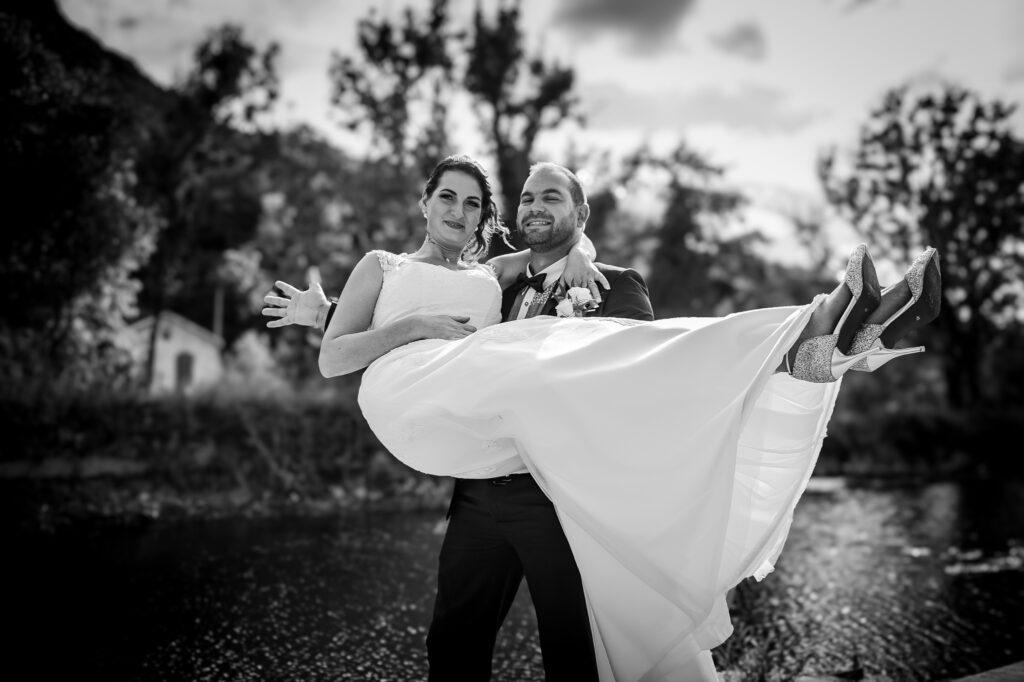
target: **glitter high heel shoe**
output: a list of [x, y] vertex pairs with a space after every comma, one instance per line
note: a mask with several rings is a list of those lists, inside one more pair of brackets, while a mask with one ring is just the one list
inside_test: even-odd
[[[880, 324], [866, 323], [858, 330], [851, 347], [851, 353], [862, 352], [874, 348], [879, 351], [851, 368], [858, 371], [874, 371], [896, 357], [925, 351], [924, 346], [897, 349], [891, 348], [900, 338], [917, 328], [929, 323], [938, 316], [941, 306], [941, 279], [937, 250], [929, 247], [915, 259], [903, 278], [909, 288], [911, 297], [906, 303]], [[896, 283], [882, 292], [883, 301], [888, 297], [901, 295]]]
[[[833, 295], [850, 296], [849, 300], [830, 334], [815, 336], [805, 339], [796, 346], [795, 352], [791, 349], [785, 356], [787, 370], [794, 378], [815, 383], [834, 382], [859, 361], [864, 360], [877, 353], [878, 349], [873, 347], [857, 353], [847, 355], [856, 333], [866, 319], [879, 305], [881, 298], [876, 273], [865, 244], [859, 244], [848, 262], [844, 281]], [[792, 361], [789, 354], [794, 354]]]

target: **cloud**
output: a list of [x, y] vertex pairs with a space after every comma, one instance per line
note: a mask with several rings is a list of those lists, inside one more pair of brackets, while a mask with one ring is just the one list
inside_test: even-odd
[[1003, 36], [1008, 35], [1011, 39], [1014, 47], [1009, 58], [1009, 64], [1004, 68], [1002, 81], [1009, 86], [1024, 81], [1024, 46], [1018, 38], [1024, 30], [1024, 4], [1018, 2], [1012, 5], [1013, 12], [1003, 32]]
[[690, 126], [713, 124], [762, 133], [793, 133], [808, 126], [820, 117], [818, 113], [790, 111], [786, 105], [786, 95], [781, 91], [756, 85], [748, 85], [736, 91], [727, 91], [717, 87], [706, 87], [690, 93], [657, 94], [631, 92], [614, 83], [581, 88], [580, 96], [589, 127], [609, 129], [633, 128], [648, 131], [669, 129], [683, 132]]
[[129, 31], [134, 29], [139, 26], [140, 20], [138, 17], [126, 15], [118, 18], [117, 23], [118, 28], [122, 30]]
[[1012, 84], [1024, 81], [1024, 62], [1020, 62], [1010, 66], [1005, 70], [1003, 78], [1004, 83], [1008, 84]]
[[755, 23], [749, 21], [736, 24], [727, 31], [719, 35], [711, 37], [711, 42], [724, 52], [755, 61], [762, 60], [766, 53], [766, 40], [760, 27]]
[[[876, 4], [882, 0], [838, 0], [844, 5], [843, 9], [847, 12], [852, 12], [872, 4]], [[896, 4], [899, 0], [889, 0], [889, 4]]]
[[562, 0], [563, 4], [555, 14], [555, 23], [583, 37], [589, 37], [596, 33], [609, 32], [622, 34], [632, 39], [637, 47], [648, 46], [653, 42], [660, 43], [670, 36], [696, 4], [696, 0]]

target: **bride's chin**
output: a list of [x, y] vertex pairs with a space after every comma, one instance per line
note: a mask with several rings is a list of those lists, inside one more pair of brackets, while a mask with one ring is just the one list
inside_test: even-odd
[[452, 235], [439, 240], [446, 248], [457, 249], [461, 249], [468, 245], [470, 240], [468, 236], [458, 235], [459, 236]]

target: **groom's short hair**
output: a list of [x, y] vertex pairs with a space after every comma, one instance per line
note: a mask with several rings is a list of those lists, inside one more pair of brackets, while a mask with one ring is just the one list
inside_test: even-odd
[[570, 196], [575, 205], [579, 206], [587, 203], [587, 198], [580, 181], [576, 175], [566, 167], [556, 163], [547, 161], [533, 163], [529, 169], [529, 176], [541, 170], [547, 170], [560, 173], [566, 177], [569, 182], [569, 186]]

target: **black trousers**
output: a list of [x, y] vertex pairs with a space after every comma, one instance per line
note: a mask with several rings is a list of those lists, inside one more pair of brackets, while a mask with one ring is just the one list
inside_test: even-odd
[[489, 681], [496, 635], [525, 576], [536, 611], [546, 682], [597, 682], [598, 676], [591, 632], [579, 570], [552, 505], [531, 476], [524, 474], [501, 479], [456, 481], [449, 522], [439, 558], [438, 589], [427, 643], [431, 682]]

